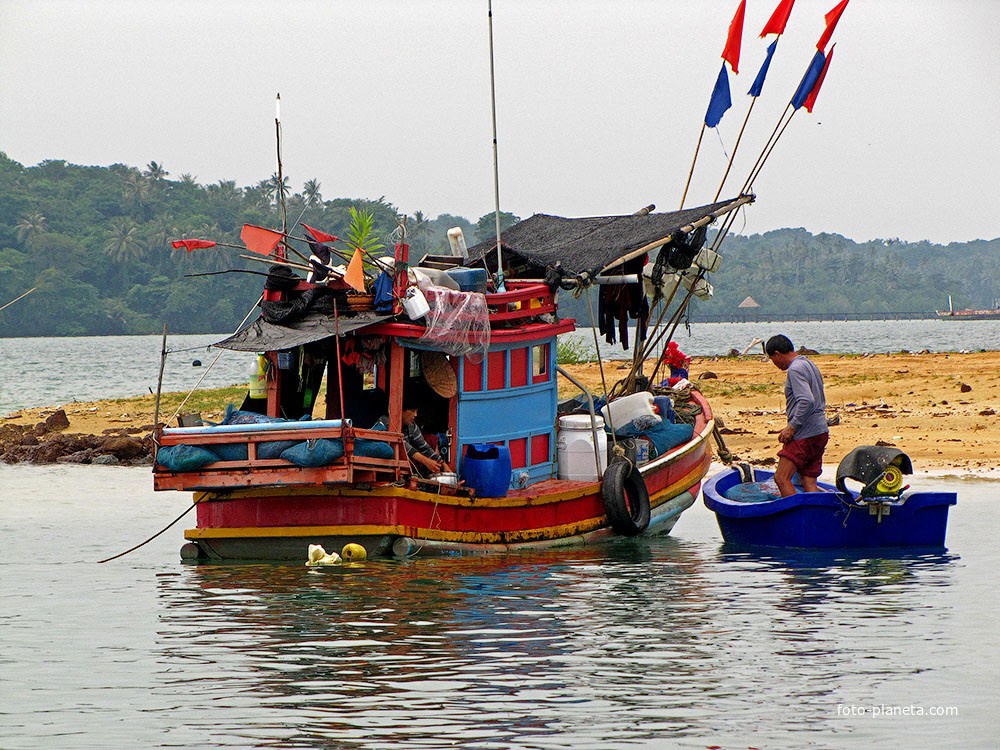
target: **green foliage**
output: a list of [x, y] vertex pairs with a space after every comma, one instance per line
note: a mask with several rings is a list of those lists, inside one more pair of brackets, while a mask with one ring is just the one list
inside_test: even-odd
[[[322, 198], [318, 181], [306, 180], [301, 193], [292, 193], [287, 178], [279, 186], [275, 175], [243, 188], [230, 180], [202, 186], [190, 175], [172, 176], [164, 164], [151, 160], [144, 170], [119, 163], [108, 167], [81, 166], [53, 159], [28, 168], [0, 153], [0, 305], [37, 286], [37, 292], [0, 313], [0, 336], [99, 335], [121, 333], [159, 333], [165, 321], [173, 332], [231, 332], [259, 297], [265, 265], [239, 259], [239, 251], [219, 247], [189, 253], [171, 248], [170, 240], [197, 237], [239, 245], [242, 225], [280, 226], [277, 192], [284, 191], [289, 215], [362, 246], [369, 251], [380, 250], [397, 226], [398, 209], [383, 198]], [[785, 229], [749, 237], [729, 236], [721, 249], [724, 259], [721, 271], [712, 277], [716, 298], [692, 305], [695, 312], [734, 315], [745, 296], [753, 296], [766, 312], [932, 311], [945, 308], [950, 293], [956, 307], [988, 307], [1000, 296], [1000, 279], [992, 272], [1000, 252], [1000, 239], [945, 245], [879, 240], [859, 244], [833, 234], [812, 235], [801, 229]], [[470, 247], [495, 235], [494, 213], [482, 216], [476, 224], [446, 213], [433, 220], [417, 211], [408, 223], [414, 254], [450, 252], [446, 232], [460, 226]], [[586, 302], [562, 293], [560, 315], [590, 325]], [[566, 345], [559, 361], [583, 361], [585, 354]], [[513, 214], [501, 213], [502, 230], [519, 220]]]
[[[479, 242], [485, 241], [496, 236], [496, 212], [491, 212], [479, 218], [476, 227], [476, 237]], [[522, 220], [517, 216], [511, 213], [500, 211], [500, 220], [501, 232]]]
[[357, 249], [370, 253], [383, 248], [384, 244], [378, 241], [375, 232], [375, 218], [372, 212], [364, 210], [359, 210], [352, 206], [349, 209], [350, 221], [346, 237], [349, 243]]
[[587, 362], [596, 361], [596, 356], [592, 349], [583, 342], [562, 336], [557, 341], [556, 354], [557, 364], [579, 364]]

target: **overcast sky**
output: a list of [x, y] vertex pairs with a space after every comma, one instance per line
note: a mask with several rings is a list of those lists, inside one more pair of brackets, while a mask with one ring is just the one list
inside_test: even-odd
[[[0, 151], [28, 166], [52, 158], [87, 165], [162, 163], [174, 178], [189, 172], [203, 185], [227, 178], [251, 185], [275, 172], [274, 96], [281, 93], [284, 171], [296, 191], [310, 178], [320, 180], [324, 197], [383, 197], [404, 212], [451, 213], [475, 220], [494, 209], [487, 0], [168, 0], [0, 0]], [[1000, 104], [999, 0], [851, 0], [834, 34], [836, 53], [813, 114], [799, 110], [754, 186], [758, 198], [733, 228], [746, 235], [788, 226], [842, 234], [858, 241], [894, 237], [942, 242], [1000, 238], [1000, 149], [997, 144]], [[660, 210], [677, 209], [738, 0], [493, 0], [501, 208], [525, 218], [536, 212], [578, 216], [629, 213], [651, 202]], [[797, 0], [739, 150], [724, 197], [738, 190], [803, 74], [835, 0]], [[717, 130], [707, 130], [686, 206], [712, 201], [749, 105], [748, 91], [770, 41], [757, 36], [779, 0], [748, 0], [739, 76], [730, 76], [734, 103]]]

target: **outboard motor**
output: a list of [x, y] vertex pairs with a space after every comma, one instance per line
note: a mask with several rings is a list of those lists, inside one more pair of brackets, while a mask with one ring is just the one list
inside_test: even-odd
[[890, 511], [889, 498], [898, 498], [910, 485], [903, 485], [903, 474], [913, 474], [911, 459], [897, 448], [880, 446], [859, 446], [850, 452], [838, 465], [836, 481], [837, 488], [849, 498], [850, 494], [845, 479], [852, 479], [864, 485], [859, 494], [858, 502], [868, 506], [870, 514], [877, 515], [879, 523]]

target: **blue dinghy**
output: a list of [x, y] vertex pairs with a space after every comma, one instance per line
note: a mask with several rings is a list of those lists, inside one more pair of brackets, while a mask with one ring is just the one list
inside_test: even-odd
[[[819, 483], [821, 492], [803, 492], [781, 498], [773, 481], [773, 472], [749, 467], [731, 468], [710, 478], [702, 487], [705, 505], [715, 513], [724, 539], [728, 544], [794, 548], [856, 548], [905, 547], [944, 548], [949, 507], [957, 503], [957, 494], [950, 492], [910, 492], [902, 483], [902, 474], [912, 473], [911, 459], [896, 449], [861, 445], [845, 458], [838, 467], [837, 486]], [[845, 479], [853, 479], [865, 485], [858, 491], [848, 489]]]

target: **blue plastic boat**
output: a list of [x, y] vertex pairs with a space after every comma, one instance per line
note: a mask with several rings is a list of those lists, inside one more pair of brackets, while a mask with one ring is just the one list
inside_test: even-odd
[[[950, 492], [907, 492], [900, 481], [902, 473], [912, 473], [908, 457], [896, 450], [895, 457], [876, 469], [870, 468], [866, 478], [843, 473], [847, 457], [838, 472], [837, 486], [820, 483], [820, 492], [801, 492], [784, 498], [778, 497], [773, 482], [773, 472], [759, 469], [732, 468], [715, 475], [702, 486], [705, 505], [715, 513], [725, 542], [732, 545], [796, 548], [894, 548], [903, 547], [944, 548], [949, 507], [957, 503], [957, 494]], [[848, 477], [866, 481], [861, 491], [855, 492], [846, 487], [843, 479]]]

